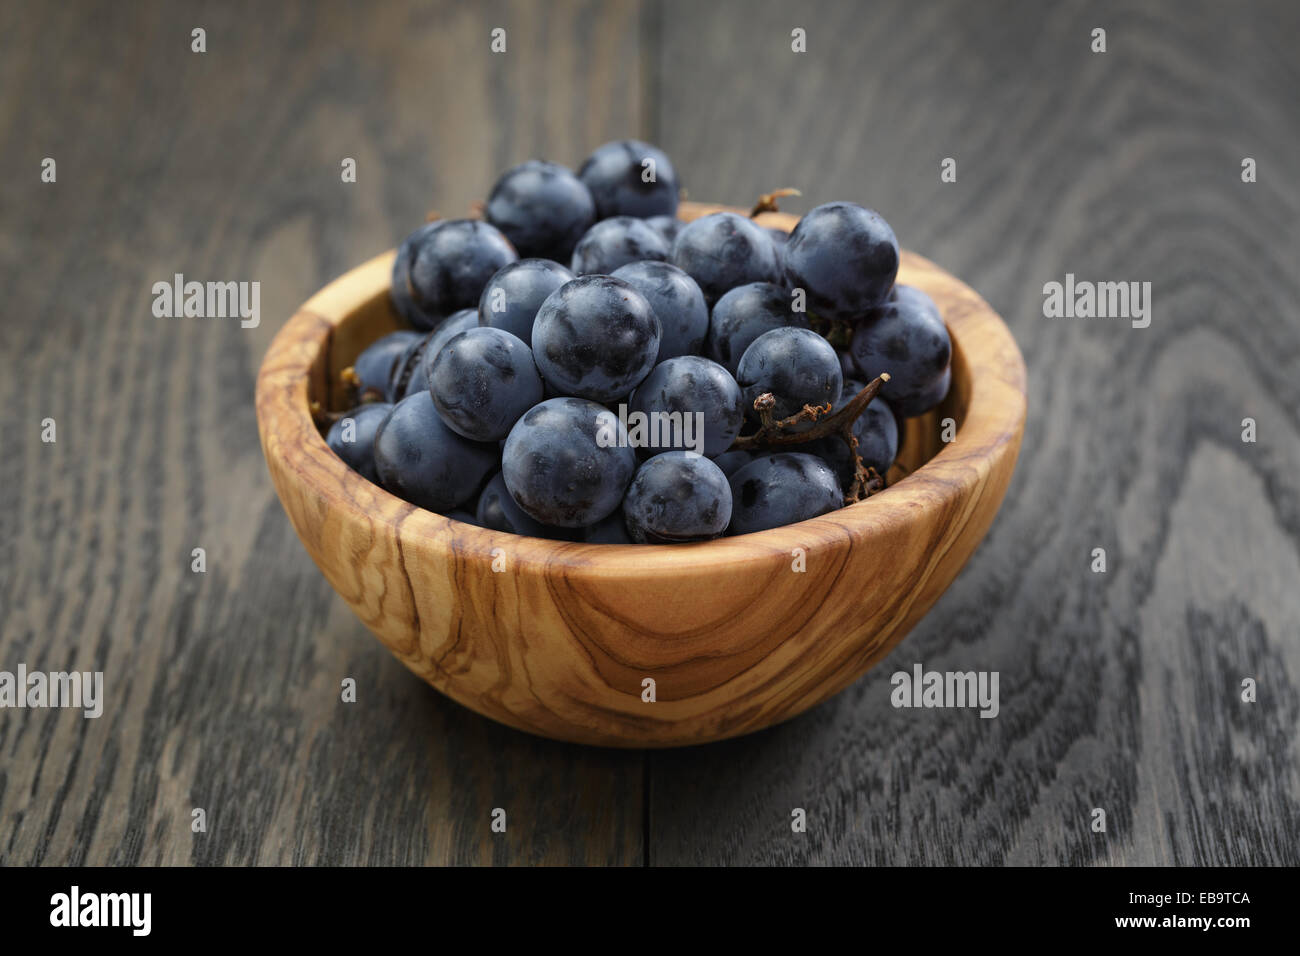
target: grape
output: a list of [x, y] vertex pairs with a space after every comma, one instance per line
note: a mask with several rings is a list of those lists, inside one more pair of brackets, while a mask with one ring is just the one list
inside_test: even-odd
[[445, 517], [452, 520], [476, 526], [481, 526], [474, 515], [461, 509], [445, 512]]
[[930, 386], [919, 393], [915, 406], [924, 410], [921, 414], [939, 405], [948, 395], [951, 383], [951, 364], [940, 376], [933, 381]]
[[500, 268], [518, 258], [515, 249], [499, 230], [485, 222], [464, 219], [436, 221], [417, 228], [399, 247], [392, 274], [391, 296], [396, 309], [417, 329], [429, 331], [455, 311], [476, 305], [486, 283]]
[[712, 306], [726, 291], [751, 282], [781, 282], [781, 271], [774, 243], [766, 231], [751, 220], [733, 213], [719, 212], [704, 216], [685, 225], [674, 240], [669, 261], [694, 278], [699, 285], [708, 303]]
[[327, 446], [350, 467], [371, 482], [377, 482], [378, 478], [374, 462], [373, 450], [376, 431], [394, 406], [386, 403], [372, 403], [357, 407], [333, 424], [326, 437]]
[[353, 369], [358, 381], [357, 388], [359, 396], [363, 399], [370, 396], [382, 398], [387, 397], [394, 365], [410, 344], [424, 337], [418, 331], [402, 330], [383, 336], [361, 352], [353, 363]]
[[[886, 474], [897, 456], [899, 441], [899, 429], [894, 413], [887, 403], [877, 395], [854, 422], [852, 430], [859, 443], [858, 450], [865, 466], [873, 468], [882, 476]], [[809, 443], [808, 451], [821, 457], [834, 469], [844, 490], [849, 488], [854, 476], [853, 459], [848, 445], [840, 435], [830, 435]], [[837, 413], [867, 385], [861, 381], [846, 379], [841, 397], [832, 410]]]
[[[676, 212], [680, 188], [676, 172], [670, 159], [658, 148], [638, 140], [623, 140], [606, 143], [595, 150], [578, 169], [578, 177], [589, 189], [594, 199], [598, 220], [623, 215], [644, 218], [662, 215], [673, 216]], [[654, 180], [646, 182], [652, 173]]]
[[727, 534], [734, 535], [752, 533], [802, 521], [841, 508], [843, 501], [841, 489], [830, 466], [816, 456], [805, 453], [776, 453], [757, 458], [731, 475], [729, 481], [733, 496], [732, 515]]
[[750, 283], [731, 290], [724, 294], [713, 307], [705, 349], [706, 355], [735, 375], [742, 355], [752, 342], [768, 331], [787, 327], [808, 328], [808, 320], [804, 314], [791, 310], [791, 293], [780, 286], [769, 283]]
[[851, 337], [850, 350], [860, 374], [870, 380], [885, 371], [892, 377], [879, 392], [897, 414], [905, 418], [921, 414], [938, 404], [946, 396], [950, 379], [951, 341], [939, 311], [928, 295], [913, 287], [899, 286], [895, 297], [865, 315]]
[[842, 375], [845, 380], [845, 389], [847, 392], [847, 383], [849, 379], [856, 379], [859, 374], [856, 365], [853, 361], [851, 353], [847, 351], [837, 351], [840, 362]]
[[562, 395], [575, 396], [603, 403], [624, 397], [652, 370], [662, 334], [659, 322], [647, 300], [628, 283], [606, 275], [579, 277], [550, 295], [540, 307], [533, 327], [533, 351], [537, 367], [549, 385]]
[[646, 223], [660, 233], [670, 247], [683, 226], [683, 222], [672, 215], [661, 215], [645, 219]]
[[642, 219], [620, 216], [597, 222], [582, 236], [574, 250], [570, 265], [571, 271], [579, 276], [592, 274], [607, 275], [626, 264], [643, 260], [667, 260], [670, 248], [662, 236]]
[[452, 338], [462, 332], [479, 326], [478, 312], [473, 309], [462, 309], [450, 316], [431, 333], [419, 357], [419, 364], [407, 388], [406, 395], [421, 390], [427, 390], [429, 386], [429, 377], [433, 364], [445, 344]]
[[[657, 365], [633, 393], [628, 409], [652, 416], [656, 413], [680, 413], [683, 420], [698, 413], [703, 414], [703, 433], [693, 431], [694, 446], [691, 450], [711, 458], [726, 451], [739, 433], [744, 421], [744, 409], [741, 391], [734, 378], [723, 367], [712, 361], [698, 356], [679, 356]], [[669, 449], [659, 446], [648, 451], [653, 455]], [[687, 447], [679, 443], [674, 447], [681, 449]], [[680, 440], [681, 432], [671, 436]], [[693, 418], [691, 428], [696, 428]]]
[[783, 252], [786, 286], [805, 289], [810, 310], [822, 318], [856, 320], [885, 300], [895, 279], [899, 264], [899, 247], [893, 231], [885, 220], [876, 213], [853, 203], [833, 202], [816, 207], [805, 214], [790, 235]]
[[514, 246], [521, 257], [536, 257], [564, 261], [570, 257], [578, 240], [596, 220], [594, 201], [588, 188], [567, 167], [541, 160], [530, 160], [511, 168], [498, 179], [489, 196], [484, 211], [486, 221], [498, 228]]
[[477, 313], [472, 309], [463, 309], [446, 318], [433, 331], [420, 335], [418, 341], [412, 342], [394, 364], [387, 400], [394, 403], [417, 392], [428, 390], [429, 382], [428, 375], [432, 365], [443, 344], [456, 334], [477, 326]]
[[394, 362], [385, 396], [386, 401], [394, 404], [409, 394], [413, 394], [428, 385], [418, 373], [424, 351], [433, 332], [417, 333], [417, 338], [409, 341]]
[[478, 324], [503, 329], [531, 346], [532, 327], [538, 309], [547, 296], [575, 277], [573, 273], [557, 262], [543, 259], [521, 259], [502, 268], [487, 283], [478, 304]]
[[745, 450], [732, 450], [716, 456], [711, 460], [729, 477], [741, 468], [754, 460], [756, 456], [752, 452]]
[[540, 538], [570, 540], [579, 540], [579, 534], [570, 528], [558, 528], [542, 524], [534, 519], [521, 509], [508, 492], [502, 472], [498, 471], [488, 483], [479, 497], [476, 514], [477, 521], [482, 527], [503, 532]]
[[428, 384], [436, 409], [445, 423], [462, 437], [484, 442], [504, 439], [520, 416], [542, 400], [542, 383], [529, 348], [521, 339], [501, 329], [477, 326], [454, 336], [443, 346], [431, 368]]
[[497, 446], [470, 441], [456, 434], [441, 421], [428, 391], [421, 391], [397, 403], [379, 427], [374, 442], [375, 465], [380, 482], [388, 491], [413, 504], [435, 512], [443, 512], [464, 504], [473, 496], [497, 462]]
[[789, 238], [789, 233], [784, 230], [773, 227], [766, 227], [767, 232], [771, 238], [777, 250], [779, 255], [783, 252]]
[[661, 324], [661, 339], [656, 364], [683, 355], [698, 355], [702, 349], [709, 325], [709, 311], [699, 286], [681, 270], [665, 262], [643, 261], [624, 265], [611, 274], [628, 282], [647, 299]]
[[653, 457], [640, 467], [627, 491], [623, 504], [623, 511], [630, 536], [636, 543], [671, 543], [712, 539], [722, 535], [731, 519], [732, 493], [726, 477], [716, 464], [706, 458], [684, 451], [672, 451]]
[[843, 380], [838, 356], [825, 338], [808, 329], [782, 328], [763, 333], [747, 348], [738, 366], [737, 380], [742, 389], [745, 413], [755, 418], [754, 401], [764, 393], [771, 393], [775, 401], [771, 414], [778, 420], [797, 414], [806, 405], [818, 406], [833, 403], [840, 395]]
[[595, 524], [582, 529], [582, 541], [589, 543], [616, 544], [629, 544], [633, 543], [626, 526], [621, 509], [616, 509], [613, 513]]
[[512, 498], [530, 516], [543, 524], [578, 529], [598, 522], [617, 510], [636, 467], [636, 454], [627, 444], [627, 435], [617, 417], [598, 404], [579, 398], [547, 399], [526, 413], [511, 430], [502, 453], [503, 479]]

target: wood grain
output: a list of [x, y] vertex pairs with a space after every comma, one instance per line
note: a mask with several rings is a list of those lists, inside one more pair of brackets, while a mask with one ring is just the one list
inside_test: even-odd
[[[4, 503], [0, 515], [0, 665], [103, 670], [106, 712], [96, 721], [60, 711], [0, 711], [0, 864], [484, 863], [643, 863], [643, 758], [532, 739], [483, 720], [444, 699], [407, 673], [370, 637], [311, 564], [277, 502], [257, 439], [253, 402], [255, 371], [282, 321], [313, 289], [400, 240], [432, 208], [461, 213], [507, 163], [542, 154], [573, 164], [591, 144], [638, 127], [642, 113], [640, 7], [625, 3], [367, 5], [335, 2], [270, 6], [244, 1], [218, 5], [147, 2], [123, 10], [92, 3], [0, 6], [0, 280], [5, 290], [0, 345], [7, 361], [0, 415]], [[227, 320], [154, 318], [150, 285], [179, 272], [198, 280], [260, 280], [262, 324], [252, 330]], [[509, 27], [509, 54], [490, 54], [489, 29]], [[40, 183], [40, 159], [57, 158], [57, 184]], [[58, 443], [40, 443], [40, 421], [57, 419]], [[207, 53], [190, 52], [192, 27], [207, 28]], [[191, 808], [207, 809], [208, 832], [191, 833]], [[191, 573], [191, 548], [207, 549], [207, 573]], [[357, 704], [340, 703], [340, 681], [357, 680]], [[357, 159], [357, 183], [341, 183], [342, 158]], [[507, 833], [489, 830], [494, 807], [507, 810]]]
[[[669, 3], [660, 8], [656, 133], [695, 193], [739, 205], [776, 185], [802, 188], [795, 212], [832, 199], [853, 199], [881, 210], [903, 241], [969, 281], [1008, 321], [1030, 367], [1030, 412], [1020, 464], [997, 522], [974, 559], [910, 638], [874, 671], [824, 707], [753, 738], [651, 757], [651, 862], [667, 864], [1300, 864], [1300, 383], [1300, 182], [1294, 172], [1300, 137], [1293, 101], [1300, 69], [1286, 39], [1300, 31], [1296, 4], [1249, 2], [906, 4]], [[938, 670], [1000, 670], [1002, 713], [990, 721], [956, 710], [896, 710], [889, 705], [890, 674], [919, 662]], [[1082, 279], [1152, 281], [1152, 325], [1043, 319], [1042, 285], [1072, 272]], [[808, 55], [789, 54], [792, 27], [808, 30]], [[1258, 444], [1241, 443], [1241, 420], [1250, 415], [1261, 427]], [[1241, 678], [1260, 680], [1259, 703], [1241, 703]], [[790, 808], [807, 809], [808, 833], [791, 833]], [[1091, 54], [1091, 30], [1107, 28], [1108, 52]], [[1258, 160], [1258, 183], [1241, 182], [1242, 157]], [[1108, 832], [1092, 833], [1090, 810], [1107, 809]], [[942, 158], [957, 159], [957, 182], [940, 182]], [[1108, 573], [1090, 571], [1094, 547], [1107, 549]]]
[[[1300, 8], [1287, 0], [1106, 2], [842, 2], [458, 3], [0, 4], [0, 352], [9, 358], [0, 405], [0, 666], [103, 667], [109, 701], [99, 721], [32, 711], [0, 713], [0, 863], [251, 863], [584, 862], [692, 864], [1300, 864], [1300, 478], [1300, 276], [1300, 133], [1294, 112]], [[846, 197], [880, 208], [906, 244], [972, 284], [1008, 322], [1029, 362], [1030, 413], [1020, 463], [997, 522], [968, 566], [897, 652], [832, 701], [771, 731], [687, 751], [639, 755], [554, 744], [498, 727], [431, 692], [374, 641], [311, 564], [277, 503], [255, 435], [253, 377], [278, 325], [312, 290], [398, 241], [430, 208], [459, 214], [505, 164], [536, 154], [573, 164], [596, 142], [634, 132], [667, 148], [691, 193], [742, 206], [777, 185], [804, 189], [788, 210]], [[1042, 319], [1042, 284], [1072, 271], [1082, 278], [1152, 280], [1157, 311], [1148, 330]], [[937, 668], [999, 668], [1004, 683], [1001, 717], [890, 708], [888, 676], [918, 660]], [[261, 328], [153, 319], [148, 285], [181, 270], [198, 278], [261, 280]], [[507, 58], [488, 61], [482, 37], [496, 23], [511, 27]], [[483, 821], [500, 804], [512, 811], [506, 836], [489, 835]], [[1241, 675], [1260, 679], [1259, 704], [1239, 704]], [[363, 689], [351, 710], [336, 703], [345, 674]], [[209, 833], [190, 834], [188, 810], [209, 806]], [[39, 183], [41, 157], [58, 157], [58, 187]], [[340, 186], [341, 157], [358, 158], [359, 182]], [[209, 548], [208, 574], [188, 572], [193, 546]], [[1087, 829], [1090, 807], [1108, 808], [1108, 834]], [[39, 444], [39, 420], [57, 418], [59, 443]], [[210, 52], [190, 54], [189, 31], [206, 26]], [[808, 54], [788, 52], [795, 25], [808, 29]], [[1110, 571], [1087, 571], [1095, 546], [1108, 548]], [[789, 832], [793, 806], [809, 810], [808, 833]], [[1239, 442], [1245, 415], [1259, 421], [1259, 443]], [[939, 182], [941, 158], [958, 159], [957, 183]], [[1108, 29], [1108, 53], [1089, 52], [1093, 27]], [[1258, 183], [1239, 180], [1246, 155], [1259, 160]]]
[[[359, 476], [327, 448], [312, 417], [311, 404], [328, 405], [331, 386], [362, 348], [397, 324], [388, 299], [392, 255], [379, 257], [340, 278], [307, 301], [272, 343], [258, 377], [257, 408], [262, 445], [281, 501], [315, 563], [361, 619], [403, 663], [450, 697], [509, 726], [571, 742], [616, 747], [695, 745], [760, 729], [801, 712], [844, 688], [897, 644], [947, 587], [992, 522], [1014, 467], [1025, 417], [1025, 371], [1021, 357], [1000, 319], [968, 287], [918, 256], [906, 253], [899, 280], [929, 292], [948, 325], [953, 343], [953, 386], [946, 402], [913, 425], [904, 452], [908, 475], [867, 501], [794, 526], [688, 546], [585, 545], [521, 537], [463, 524], [409, 505]], [[954, 443], [939, 441], [940, 421], [950, 416], [958, 425]], [[716, 208], [691, 203], [679, 212], [687, 221]], [[764, 222], [790, 230], [796, 218], [769, 213]], [[642, 697], [646, 679], [656, 682], [653, 704]]]

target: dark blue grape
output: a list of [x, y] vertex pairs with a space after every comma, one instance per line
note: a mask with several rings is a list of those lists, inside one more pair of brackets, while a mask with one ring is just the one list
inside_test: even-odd
[[327, 446], [350, 467], [371, 482], [378, 482], [373, 453], [375, 436], [379, 427], [387, 417], [393, 406], [386, 403], [373, 403], [360, 406], [352, 410], [332, 425], [326, 437]]
[[504, 480], [512, 499], [536, 521], [553, 526], [580, 528], [595, 524], [617, 509], [636, 468], [636, 454], [627, 444], [627, 434], [615, 415], [597, 403], [578, 398], [557, 398], [544, 401], [527, 412], [512, 429], [501, 455]]
[[899, 267], [899, 247], [893, 231], [885, 220], [876, 213], [853, 203], [833, 202], [816, 207], [805, 214], [790, 235], [782, 253], [786, 286], [805, 289], [809, 310], [823, 318], [856, 320], [886, 299], [894, 282]]
[[946, 396], [950, 379], [951, 343], [948, 332], [936, 306], [928, 295], [913, 287], [899, 286], [895, 297], [865, 315], [851, 337], [850, 350], [860, 375], [869, 380], [886, 371], [891, 377], [880, 392], [897, 414], [905, 418], [921, 414], [938, 404]]
[[628, 283], [606, 275], [581, 277], [565, 285], [548, 297], [539, 309], [533, 328], [533, 351], [537, 367], [548, 383], [559, 393], [608, 403], [625, 397], [653, 368], [661, 337], [660, 323], [647, 300]]
[[838, 351], [842, 374], [845, 380], [847, 389], [847, 381], [852, 378], [856, 378], [860, 374], [857, 369], [856, 365], [853, 361], [851, 353], [847, 351]]
[[393, 494], [417, 506], [439, 513], [456, 508], [471, 498], [497, 463], [497, 445], [470, 441], [456, 434], [443, 423], [428, 392], [422, 391], [400, 401], [380, 425], [374, 441], [374, 459], [380, 483]]
[[475, 307], [486, 283], [500, 268], [518, 258], [514, 248], [500, 231], [488, 223], [464, 219], [436, 221], [417, 228], [399, 247], [392, 274], [391, 294], [395, 307], [417, 330], [432, 330], [446, 317], [463, 308]]
[[559, 263], [544, 259], [522, 259], [504, 267], [490, 279], [484, 289], [478, 305], [478, 321], [480, 325], [503, 329], [518, 337], [531, 347], [532, 326], [538, 309], [548, 296], [574, 277], [573, 273]]
[[655, 456], [641, 466], [628, 489], [623, 504], [623, 511], [629, 534], [635, 543], [674, 543], [712, 539], [722, 535], [731, 520], [732, 496], [727, 478], [713, 461], [689, 452], [674, 451]]
[[646, 218], [646, 223], [660, 233], [668, 244], [670, 248], [677, 235], [685, 224], [679, 219], [671, 215], [662, 215]]
[[[689, 421], [694, 447], [681, 443], [647, 448], [651, 455], [674, 448], [693, 451], [711, 458], [726, 451], [739, 433], [744, 422], [744, 407], [740, 388], [733, 377], [719, 364], [699, 356], [680, 356], [657, 365], [633, 393], [629, 406], [630, 411], [644, 413], [651, 423], [670, 420], [663, 416], [678, 413], [685, 428]], [[702, 415], [703, 433], [696, 431], [697, 414]], [[683, 431], [673, 428], [671, 438], [680, 440]], [[660, 430], [652, 425], [648, 429], [658, 438]]]
[[756, 457], [752, 452], [744, 450], [732, 450], [716, 456], [713, 459], [714, 463], [729, 477], [741, 468], [753, 461]]
[[459, 509], [446, 512], [445, 517], [452, 520], [475, 526], [481, 526], [474, 515], [464, 510]]
[[485, 487], [478, 500], [476, 515], [477, 521], [482, 527], [508, 533], [547, 539], [570, 540], [579, 540], [580, 534], [573, 529], [549, 526], [535, 520], [522, 509], [509, 494], [502, 473], [498, 471]]
[[608, 275], [625, 264], [646, 260], [667, 260], [670, 247], [660, 234], [640, 219], [626, 215], [598, 221], [580, 240], [574, 250], [570, 265], [571, 271], [577, 275]]
[[[899, 443], [899, 430], [894, 412], [884, 400], [877, 395], [854, 422], [853, 433], [859, 444], [858, 450], [865, 466], [873, 468], [883, 477], [892, 465], [897, 455]], [[840, 435], [830, 435], [809, 443], [806, 450], [821, 457], [834, 469], [842, 487], [847, 491], [854, 477], [853, 460], [848, 445]], [[834, 411], [838, 412], [867, 385], [860, 381], [849, 379], [845, 381], [841, 399], [834, 404]]]
[[579, 239], [596, 220], [594, 201], [588, 188], [567, 167], [541, 160], [530, 160], [512, 168], [502, 175], [491, 191], [484, 210], [485, 219], [507, 237], [521, 256], [567, 261]]
[[838, 355], [825, 338], [808, 329], [784, 328], [764, 333], [747, 348], [739, 364], [736, 378], [742, 390], [746, 414], [754, 417], [754, 401], [764, 393], [771, 393], [776, 402], [771, 412], [779, 420], [794, 415], [806, 405], [819, 406], [833, 403], [841, 393], [843, 380]]
[[646, 297], [661, 324], [661, 340], [656, 364], [681, 355], [698, 355], [701, 351], [709, 328], [709, 311], [698, 285], [681, 270], [665, 262], [642, 261], [620, 267], [612, 275], [629, 283]]
[[420, 355], [419, 366], [408, 389], [409, 392], [428, 388], [428, 377], [433, 364], [444, 345], [452, 338], [460, 333], [479, 326], [478, 312], [473, 309], [462, 309], [450, 316], [431, 333]]
[[757, 458], [731, 475], [729, 481], [733, 496], [732, 517], [727, 533], [731, 535], [745, 534], [796, 523], [841, 508], [843, 495], [836, 477], [829, 465], [814, 455], [805, 453], [776, 453]]
[[427, 387], [420, 365], [426, 347], [434, 332], [419, 333], [416, 339], [410, 340], [394, 362], [385, 396], [388, 402], [394, 404], [403, 398]]
[[779, 254], [783, 252], [789, 238], [789, 233], [784, 230], [773, 227], [766, 227], [767, 232], [771, 238]]
[[778, 328], [808, 328], [808, 320], [805, 314], [793, 311], [791, 294], [781, 286], [769, 283], [750, 283], [731, 290], [723, 295], [713, 307], [705, 349], [705, 354], [735, 375], [744, 351], [761, 335]]
[[[623, 215], [645, 218], [662, 215], [672, 216], [676, 213], [680, 188], [676, 172], [668, 156], [652, 145], [636, 140], [623, 140], [606, 143], [594, 151], [578, 170], [578, 178], [587, 185], [594, 199], [598, 220]], [[645, 181], [653, 171], [653, 181]]]
[[781, 282], [781, 271], [775, 245], [766, 231], [751, 220], [733, 213], [720, 212], [704, 216], [685, 225], [674, 240], [669, 261], [690, 275], [697, 282], [710, 306], [719, 300], [724, 293], [739, 286], [755, 282]]
[[395, 403], [403, 398], [421, 391], [427, 391], [429, 386], [428, 376], [433, 362], [443, 345], [452, 337], [460, 332], [477, 326], [477, 312], [472, 309], [462, 309], [441, 322], [434, 331], [423, 334], [405, 350], [395, 363], [388, 393], [388, 400]]
[[409, 330], [402, 330], [383, 336], [361, 352], [353, 363], [353, 369], [357, 379], [357, 391], [360, 398], [387, 398], [393, 369], [398, 359], [412, 343], [424, 338], [421, 333]]
[[465, 438], [486, 442], [504, 439], [520, 416], [542, 400], [542, 383], [529, 348], [517, 337], [501, 329], [477, 326], [454, 336], [442, 347], [429, 373], [428, 386], [438, 413], [450, 428]]
[[940, 405], [948, 395], [950, 389], [952, 369], [950, 365], [931, 385], [920, 393], [914, 406], [924, 410], [916, 414], [922, 414]]
[[582, 541], [589, 543], [614, 544], [629, 544], [633, 543], [626, 526], [621, 509], [617, 509], [610, 515], [593, 525], [582, 529]]

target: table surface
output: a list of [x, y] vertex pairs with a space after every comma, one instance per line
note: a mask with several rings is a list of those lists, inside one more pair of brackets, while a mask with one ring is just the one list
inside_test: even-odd
[[[489, 863], [704, 864], [1295, 864], [1300, 861], [1300, 174], [1296, 3], [785, 3], [183, 4], [0, 6], [0, 352], [7, 358], [0, 407], [0, 670], [102, 670], [105, 704], [99, 720], [58, 710], [0, 710], [0, 864]], [[258, 444], [252, 397], [258, 363], [282, 321], [324, 282], [399, 241], [431, 209], [460, 215], [508, 164], [537, 155], [576, 165], [594, 144], [629, 134], [660, 143], [675, 160], [692, 197], [740, 205], [777, 186], [802, 188], [790, 211], [842, 198], [879, 208], [905, 243], [970, 282], [1008, 320], [1030, 368], [1030, 412], [1020, 464], [994, 529], [953, 586], [889, 659], [832, 701], [784, 725], [743, 739], [678, 752], [607, 752], [535, 739], [475, 716], [420, 683], [362, 628], [312, 565], [276, 500]], [[990, 721], [968, 710], [894, 710], [889, 675], [920, 662], [929, 670], [998, 670], [1002, 712]], [[261, 323], [154, 317], [152, 284], [174, 277], [261, 282]], [[1152, 322], [1044, 318], [1043, 284], [1065, 278], [1151, 282]], [[340, 703], [342, 678], [356, 678], [358, 703]], [[507, 29], [506, 53], [490, 52], [490, 29]], [[357, 182], [341, 182], [342, 158], [357, 160]], [[206, 53], [191, 52], [192, 28], [206, 29]], [[42, 158], [56, 159], [56, 182], [41, 182]], [[807, 810], [807, 833], [790, 830], [795, 807]], [[504, 835], [489, 828], [496, 807], [508, 810]], [[1242, 182], [1243, 157], [1257, 161], [1257, 182]], [[958, 178], [941, 183], [940, 161], [952, 157]], [[1093, 28], [1106, 29], [1106, 52], [1091, 51]], [[796, 27], [806, 29], [807, 53], [791, 52]], [[206, 550], [206, 572], [191, 571], [193, 548]], [[1257, 442], [1242, 442], [1243, 418], [1256, 421]], [[41, 442], [45, 418], [56, 420], [57, 442]], [[1257, 681], [1257, 701], [1242, 701], [1243, 679]]]

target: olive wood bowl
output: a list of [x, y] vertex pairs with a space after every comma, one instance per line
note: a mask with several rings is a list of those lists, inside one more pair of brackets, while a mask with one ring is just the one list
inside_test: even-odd
[[[402, 663], [452, 699], [503, 724], [551, 738], [613, 747], [666, 747], [702, 743], [752, 732], [792, 717], [838, 693], [885, 656], [935, 603], [979, 544], [998, 510], [1015, 465], [1026, 414], [1026, 371], [1020, 352], [1003, 321], [971, 288], [920, 256], [904, 251], [898, 281], [926, 290], [940, 308], [954, 344], [952, 387], [941, 407], [906, 423], [901, 454], [885, 491], [831, 514], [763, 532], [688, 545], [612, 545], [559, 542], [490, 531], [414, 507], [359, 476], [328, 449], [312, 416], [311, 403], [342, 412], [341, 373], [367, 344], [400, 326], [388, 298], [391, 251], [355, 268], [312, 296], [277, 334], [259, 370], [255, 400], [262, 446], [280, 500], [313, 561], [360, 619]], [[767, 212], [757, 218], [764, 225], [794, 228], [796, 216]], [[686, 221], [723, 207], [683, 202], [679, 215]], [[940, 440], [945, 418], [956, 423], [955, 441]]]

